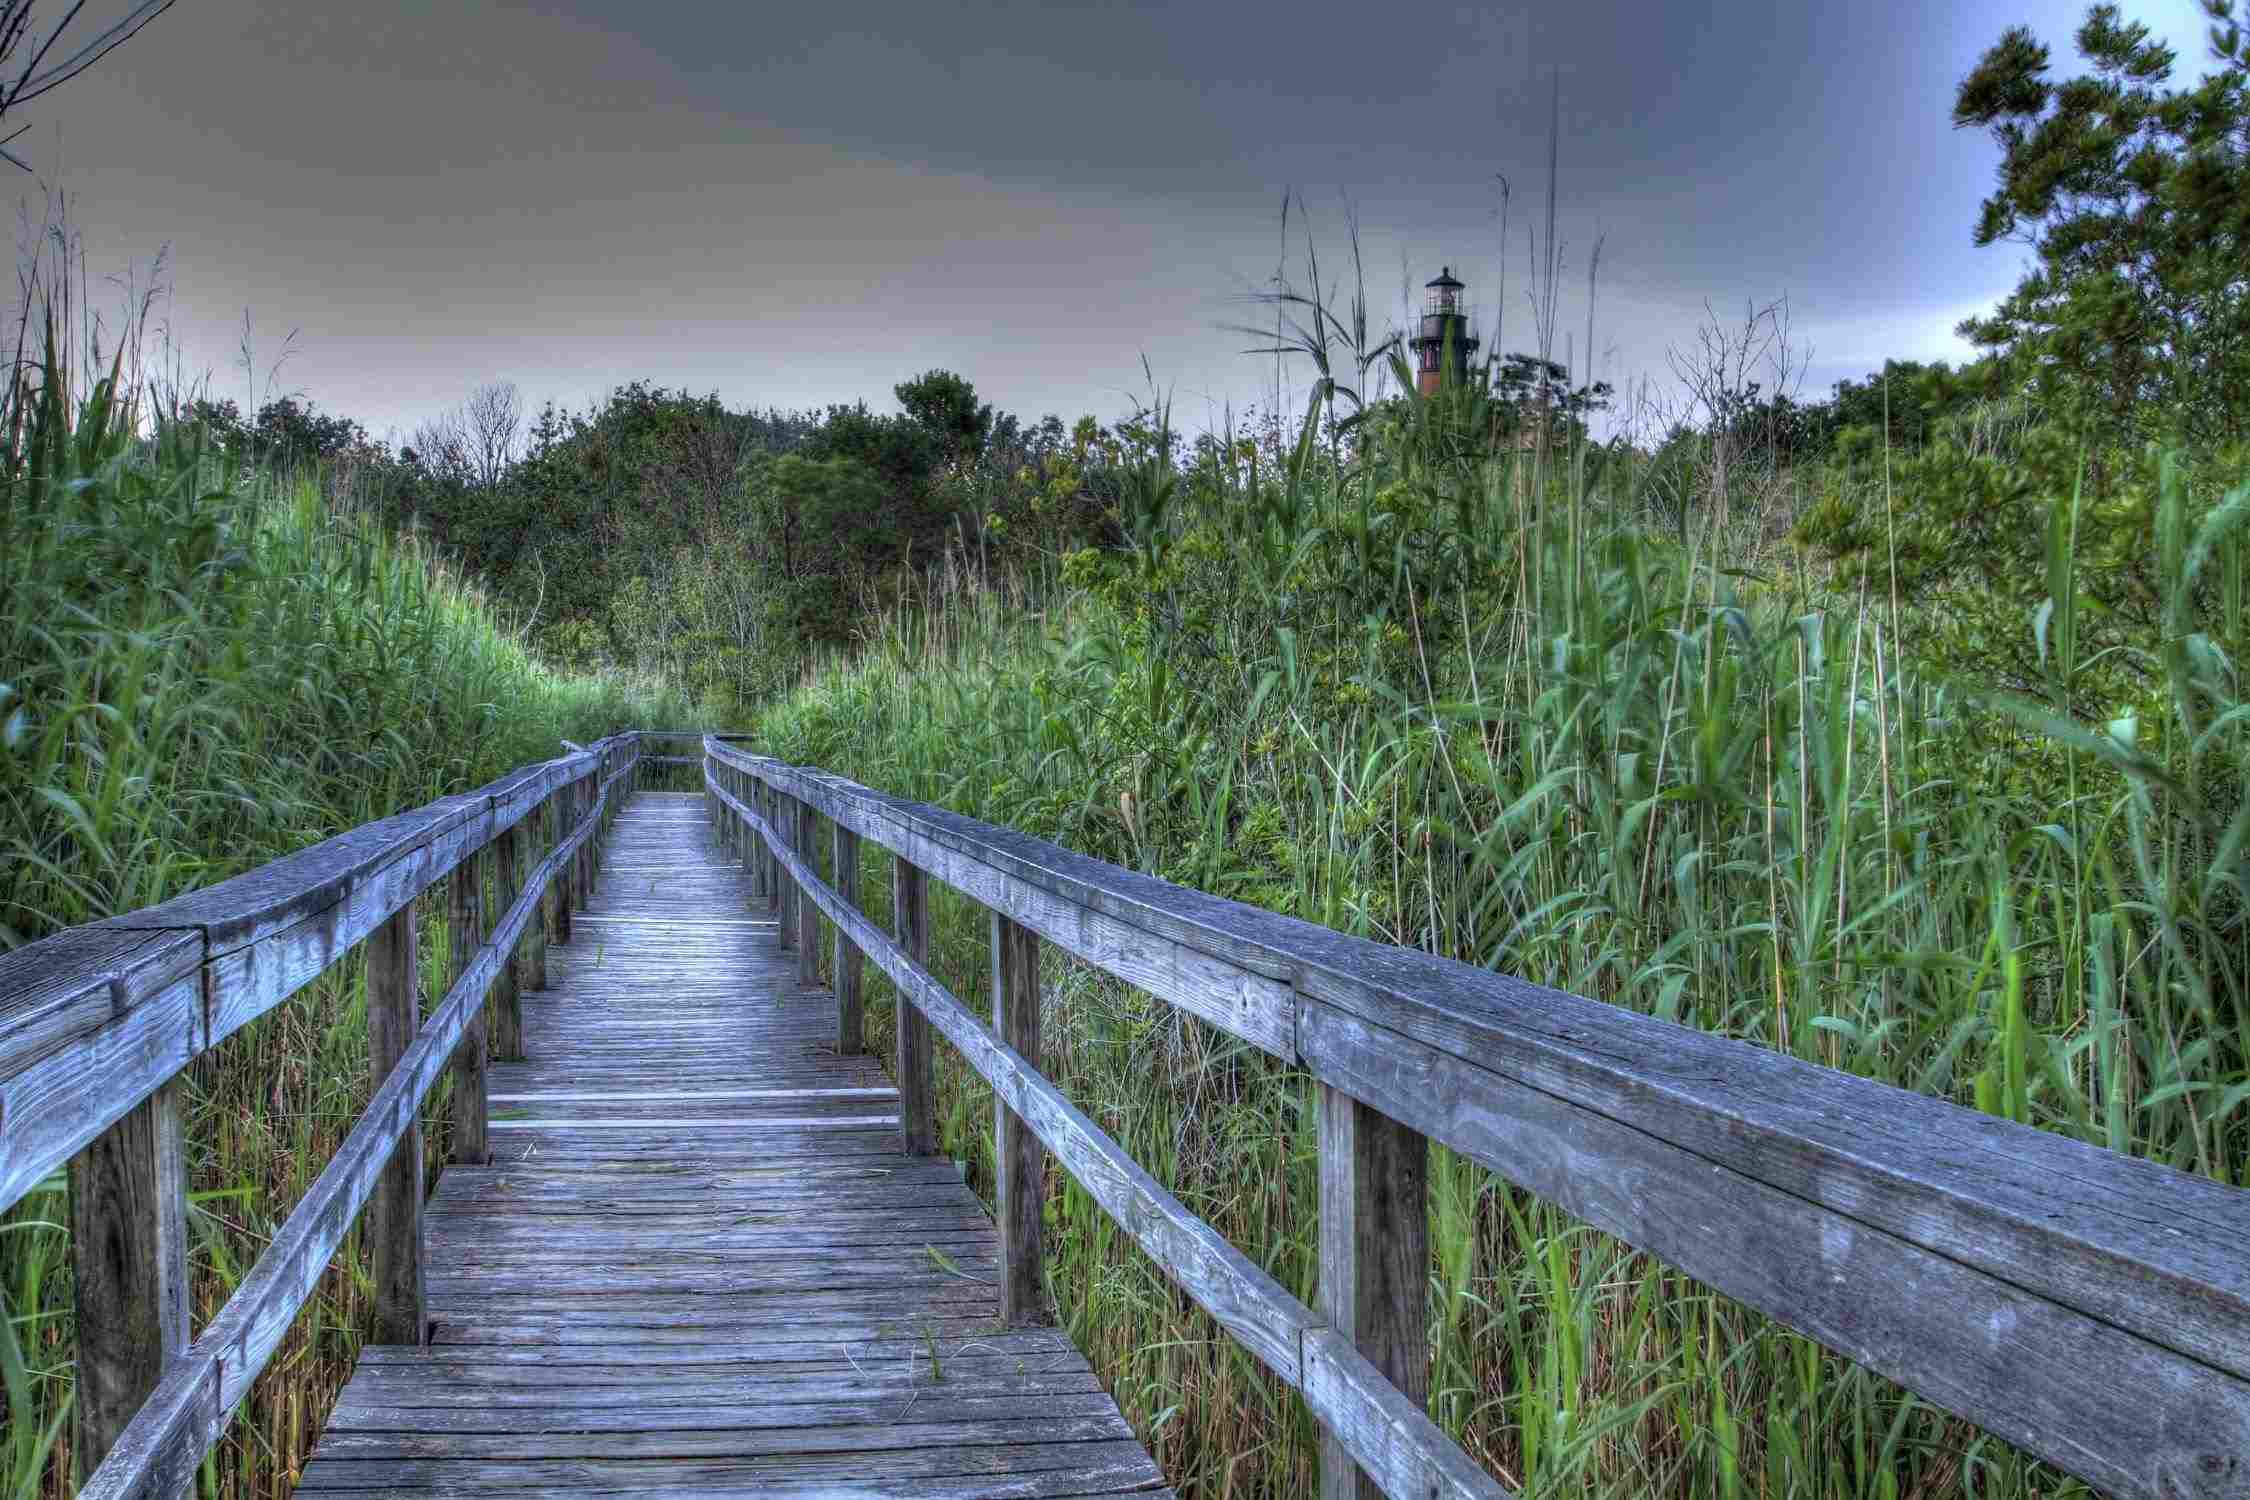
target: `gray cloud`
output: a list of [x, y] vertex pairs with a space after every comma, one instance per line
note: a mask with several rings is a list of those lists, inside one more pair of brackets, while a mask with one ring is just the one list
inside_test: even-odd
[[[1528, 347], [1524, 236], [1544, 193], [1550, 69], [1561, 85], [1561, 326], [1583, 342], [1586, 255], [1605, 237], [1595, 331], [1601, 375], [1655, 375], [1704, 313], [1787, 294], [1812, 357], [1807, 392], [1896, 356], [1957, 353], [1949, 327], [2014, 284], [2021, 253], [1968, 244], [1995, 148], [1948, 125], [1952, 84], [2008, 23], [2027, 20], [2069, 65], [2080, 5], [2034, 0], [2010, 9], [1919, 0], [1884, 7], [1745, 3], [1707, 10], [1626, 0], [1533, 6], [898, 4], [286, 4], [185, 0], [99, 69], [37, 107], [30, 158], [69, 192], [97, 274], [172, 245], [173, 335], [222, 394], [250, 394], [234, 353], [248, 309], [264, 368], [285, 332], [298, 330], [281, 382], [371, 427], [404, 430], [493, 377], [574, 405], [636, 377], [764, 407], [887, 400], [891, 385], [933, 365], [959, 369], [1004, 410], [1119, 415], [1139, 388], [1144, 353], [1191, 423], [1220, 403], [1265, 400], [1273, 370], [1221, 327], [1257, 314], [1245, 298], [1274, 273], [1281, 191], [1304, 188], [1329, 273], [1346, 268], [1344, 200], [1356, 208], [1375, 306], [1395, 311], [1402, 289], [1452, 264], [1488, 309], [1500, 296], [1494, 173], [1514, 186], [1507, 254], [1508, 346]], [[2197, 65], [2204, 56], [2194, 0], [2132, 6]]]

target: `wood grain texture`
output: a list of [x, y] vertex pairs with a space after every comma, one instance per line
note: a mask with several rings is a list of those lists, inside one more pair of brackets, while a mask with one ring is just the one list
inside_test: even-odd
[[1311, 1311], [1169, 1193], [1021, 1056], [865, 916], [839, 901], [748, 807], [724, 798], [732, 815], [748, 819], [795, 880], [836, 922], [850, 927], [865, 956], [891, 978], [904, 1003], [918, 1008], [994, 1088], [999, 1103], [1022, 1118], [1090, 1197], [1146, 1251], [1159, 1269], [1275, 1374], [1303, 1393], [1314, 1416], [1341, 1439], [1348, 1453], [1393, 1496], [1505, 1498], [1507, 1492], [1468, 1460], [1435, 1423], [1349, 1346], [1329, 1352], [1309, 1383], [1305, 1351], [1330, 1334]]
[[[384, 1343], [427, 1344], [428, 1328], [424, 1265], [422, 1132], [417, 1111], [381, 1172], [367, 1206], [363, 1238], [371, 1249], [375, 1339]], [[394, 915], [366, 944], [365, 975], [371, 1078], [379, 1089], [411, 1046], [420, 1027], [417, 973], [417, 928], [415, 908], [410, 905]]]
[[[780, 877], [777, 906], [779, 944], [786, 952], [797, 948], [798, 916], [798, 892], [794, 880], [785, 874]], [[797, 835], [798, 820], [793, 802], [777, 794], [773, 799], [772, 817], [781, 839], [793, 842]], [[774, 851], [777, 867], [786, 871], [789, 862], [779, 851]]]
[[[522, 946], [520, 942], [504, 964], [493, 991], [490, 1022], [492, 1054], [503, 1059], [521, 1058], [521, 1030]], [[521, 887], [520, 875], [522, 830], [521, 825], [502, 830], [493, 843], [493, 898], [502, 910], [512, 905]]]
[[[1320, 1083], [1318, 1091], [1318, 1309], [1332, 1328], [1416, 1409], [1426, 1405], [1429, 1390], [1427, 1139], [1339, 1090]], [[1322, 1500], [1374, 1500], [1383, 1493], [1376, 1476], [1360, 1471], [1340, 1436], [1326, 1432], [1321, 1445]]]
[[[787, 790], [891, 849], [952, 848], [979, 899], [1003, 905], [1018, 895], [988, 893], [995, 871], [1031, 888], [1037, 901], [1073, 902], [1184, 949], [1294, 981], [1293, 1052], [1316, 1076], [1949, 1409], [2115, 1494], [2197, 1493], [2204, 1474], [2250, 1473], [2250, 1256], [2250, 1193], [1740, 1043], [1419, 952], [1365, 942], [1313, 925], [1101, 866], [1028, 837], [714, 744], [706, 753]], [[2166, 1392], [2158, 1407], [2104, 1402], [2120, 1368], [2134, 1371], [2134, 1388]]]
[[[1183, 942], [1152, 901], [1169, 892], [1216, 900], [935, 809], [884, 797], [838, 778], [784, 768], [774, 774], [790, 796], [807, 797], [826, 816], [845, 823], [866, 839], [906, 858], [989, 909], [1001, 910], [1057, 946], [1285, 1060], [1294, 1058], [1294, 1003], [1284, 963], [1218, 945], [1205, 949]], [[713, 750], [718, 763], [770, 772], [778, 763], [743, 759], [724, 746]], [[972, 840], [954, 824], [1005, 836], [1010, 846]], [[1040, 864], [1026, 850], [1044, 850]]]
[[[795, 904], [794, 944], [798, 959], [798, 982], [808, 989], [819, 985], [819, 906], [805, 898], [801, 889]], [[818, 815], [809, 803], [798, 801], [792, 809], [795, 821], [791, 846], [802, 858], [809, 869], [815, 866], [818, 847]]]
[[[1043, 1275], [1044, 1154], [1037, 1135], [1003, 1101], [995, 1109], [995, 1163], [996, 1215], [1001, 1235], [1000, 1297], [1002, 1319], [1012, 1325], [1049, 1322]], [[1038, 937], [998, 912], [989, 913], [993, 1028], [997, 1038], [1036, 1070], [1043, 1050]]]
[[186, 1185], [181, 1114], [185, 1085], [176, 1079], [141, 1102], [72, 1159], [70, 1167], [70, 1243], [75, 1305], [76, 1381], [72, 1413], [72, 1448], [77, 1474], [93, 1473], [188, 1341]]
[[[546, 953], [553, 934], [553, 903], [551, 882], [539, 881], [537, 885], [538, 916], [526, 930], [523, 947], [523, 987], [531, 991], [546, 988]], [[530, 830], [529, 860], [535, 866], [555, 841], [558, 811], [555, 801], [551, 799], [539, 808], [527, 825]], [[534, 878], [527, 873], [525, 882], [530, 885]]]
[[[840, 1054], [855, 1054], [864, 1051], [863, 986], [863, 963], [860, 955], [841, 926], [833, 930], [832, 971], [837, 1014], [837, 1048]], [[855, 904], [859, 888], [859, 837], [840, 823], [832, 824], [834, 885]]]
[[[97, 926], [72, 929], [0, 956], [0, 1208], [12, 1204], [123, 1118], [203, 1051], [207, 1034], [203, 984], [203, 941], [200, 931], [138, 931]], [[88, 1088], [88, 1079], [104, 1079], [102, 1089]]]
[[[535, 892], [527, 890], [496, 925], [463, 974], [433, 1009], [418, 1036], [370, 1099], [368, 1107], [220, 1311], [181, 1357], [171, 1362], [156, 1388], [122, 1432], [109, 1455], [80, 1488], [84, 1500], [118, 1500], [150, 1494], [174, 1494], [191, 1482], [203, 1455], [214, 1443], [306, 1301], [414, 1122], [423, 1101], [449, 1066], [472, 1019], [479, 1015], [508, 948], [536, 914]], [[549, 855], [549, 868], [575, 856], [573, 843]]]
[[[909, 1156], [932, 1156], [938, 1152], [935, 1127], [933, 1057], [928, 1019], [918, 1007], [903, 1002], [895, 1007], [894, 1075], [899, 1094], [902, 1151]], [[914, 964], [927, 966], [930, 937], [927, 875], [904, 858], [893, 859], [893, 929], [899, 949]]]
[[[454, 1060], [449, 1160], [456, 1163], [476, 1165], [489, 1161], [488, 1103], [487, 1099], [489, 1002], [481, 1002], [468, 1022]], [[485, 937], [482, 931], [488, 857], [482, 854], [457, 869], [449, 885], [447, 907], [450, 950], [449, 984], [457, 983], [474, 961]]]
[[[1162, 1478], [1081, 1356], [1054, 1330], [999, 1330], [998, 1233], [950, 1163], [901, 1156], [896, 1131], [806, 1124], [887, 1110], [892, 1091], [877, 1059], [837, 1053], [832, 997], [800, 987], [774, 923], [742, 921], [750, 876], [704, 821], [702, 794], [648, 792], [637, 795], [608, 838], [610, 872], [582, 922], [591, 937], [553, 953], [549, 989], [524, 994], [527, 1061], [493, 1065], [493, 1164], [447, 1167], [429, 1201], [431, 1347], [368, 1347], [298, 1485], [303, 1494], [742, 1493], [760, 1490], [956, 1495], [1161, 1493]], [[684, 1110], [713, 1125], [669, 1124]]]
[[82, 927], [0, 956], [0, 1206], [11, 1202], [192, 1061], [326, 972], [393, 914], [538, 807], [540, 799], [592, 775], [598, 758], [587, 754], [523, 769], [482, 790], [381, 821], [176, 901]]

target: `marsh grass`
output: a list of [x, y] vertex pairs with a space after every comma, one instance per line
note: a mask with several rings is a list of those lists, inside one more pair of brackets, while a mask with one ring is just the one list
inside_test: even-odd
[[[1225, 438], [1186, 474], [1152, 469], [1127, 500], [1130, 556], [1080, 554], [1054, 580], [957, 574], [927, 602], [891, 611], [866, 651], [829, 662], [760, 724], [770, 753], [1055, 839], [1081, 851], [1382, 941], [1426, 948], [2242, 1186], [2250, 1168], [2249, 707], [2234, 654], [2250, 485], [2201, 493], [2170, 469], [2152, 547], [2164, 558], [2167, 630], [2144, 648], [2148, 697], [2104, 723], [2058, 714], [2073, 684], [2071, 495], [2055, 496], [2050, 607], [2021, 627], [2048, 634], [2052, 703], [1940, 681], [1919, 667], [1882, 600], [1826, 592], [1804, 563], [1742, 567], [1768, 533], [1705, 524], [1682, 541], [1646, 529], [1630, 474], [1474, 453], [1478, 397], [1448, 390], [1343, 448], [1317, 441], [1320, 395], [1279, 467]], [[2086, 1488], [1441, 1150], [1431, 1175], [1433, 1416], [1500, 1479], [1530, 1495], [2074, 1495]], [[1144, 1166], [1301, 1297], [1312, 1294], [1315, 1202], [1309, 1081], [1165, 1006], [1050, 952], [1047, 1071]], [[1049, 1270], [1065, 1320], [1184, 1493], [1310, 1494], [1315, 1433], [1302, 1408], [1168, 1284], [1072, 1183], [1050, 1173]], [[941, 1047], [942, 1140], [990, 1191], [990, 1094]], [[979, 1004], [987, 982], [982, 916], [959, 898], [933, 902], [936, 967]], [[887, 1046], [891, 1002], [876, 984], [869, 1045]], [[861, 901], [880, 911], [887, 874], [871, 859]]]
[[[316, 476], [229, 472], [195, 449], [117, 354], [67, 350], [52, 310], [32, 323], [36, 359], [0, 420], [11, 442], [0, 464], [0, 894], [0, 944], [17, 947], [58, 929], [164, 900], [376, 818], [452, 793], [625, 726], [684, 721], [687, 709], [646, 682], [563, 678], [541, 667], [497, 623], [478, 592], [419, 544], [324, 507]], [[213, 1315], [339, 1144], [369, 1094], [361, 966], [353, 958], [200, 1061], [192, 1072], [188, 1125], [194, 1326]], [[67, 1428], [73, 1359], [66, 1178], [59, 1172], [0, 1219], [1, 1496], [63, 1495], [72, 1489]], [[366, 1269], [355, 1243], [337, 1258], [203, 1473], [206, 1495], [285, 1494], [344, 1378], [371, 1314]], [[423, 921], [424, 996], [443, 992], [443, 903], [428, 902]], [[444, 1120], [432, 1118], [431, 1161], [441, 1159]]]

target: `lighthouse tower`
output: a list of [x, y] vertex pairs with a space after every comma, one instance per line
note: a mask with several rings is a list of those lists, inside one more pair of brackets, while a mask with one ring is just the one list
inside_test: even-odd
[[1480, 342], [1471, 329], [1471, 310], [1461, 297], [1465, 285], [1451, 276], [1449, 267], [1441, 269], [1441, 275], [1426, 284], [1425, 307], [1418, 333], [1407, 341], [1417, 358], [1419, 391], [1426, 396], [1434, 394], [1448, 375], [1455, 381], [1465, 380], [1470, 356]]

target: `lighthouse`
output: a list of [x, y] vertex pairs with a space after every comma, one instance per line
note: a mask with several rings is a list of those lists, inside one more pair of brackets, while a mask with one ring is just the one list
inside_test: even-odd
[[1426, 283], [1425, 306], [1418, 333], [1407, 341], [1418, 359], [1418, 389], [1425, 397], [1436, 393], [1447, 374], [1458, 382], [1466, 379], [1468, 360], [1480, 341], [1471, 330], [1470, 309], [1460, 296], [1466, 287], [1443, 267], [1440, 276]]

